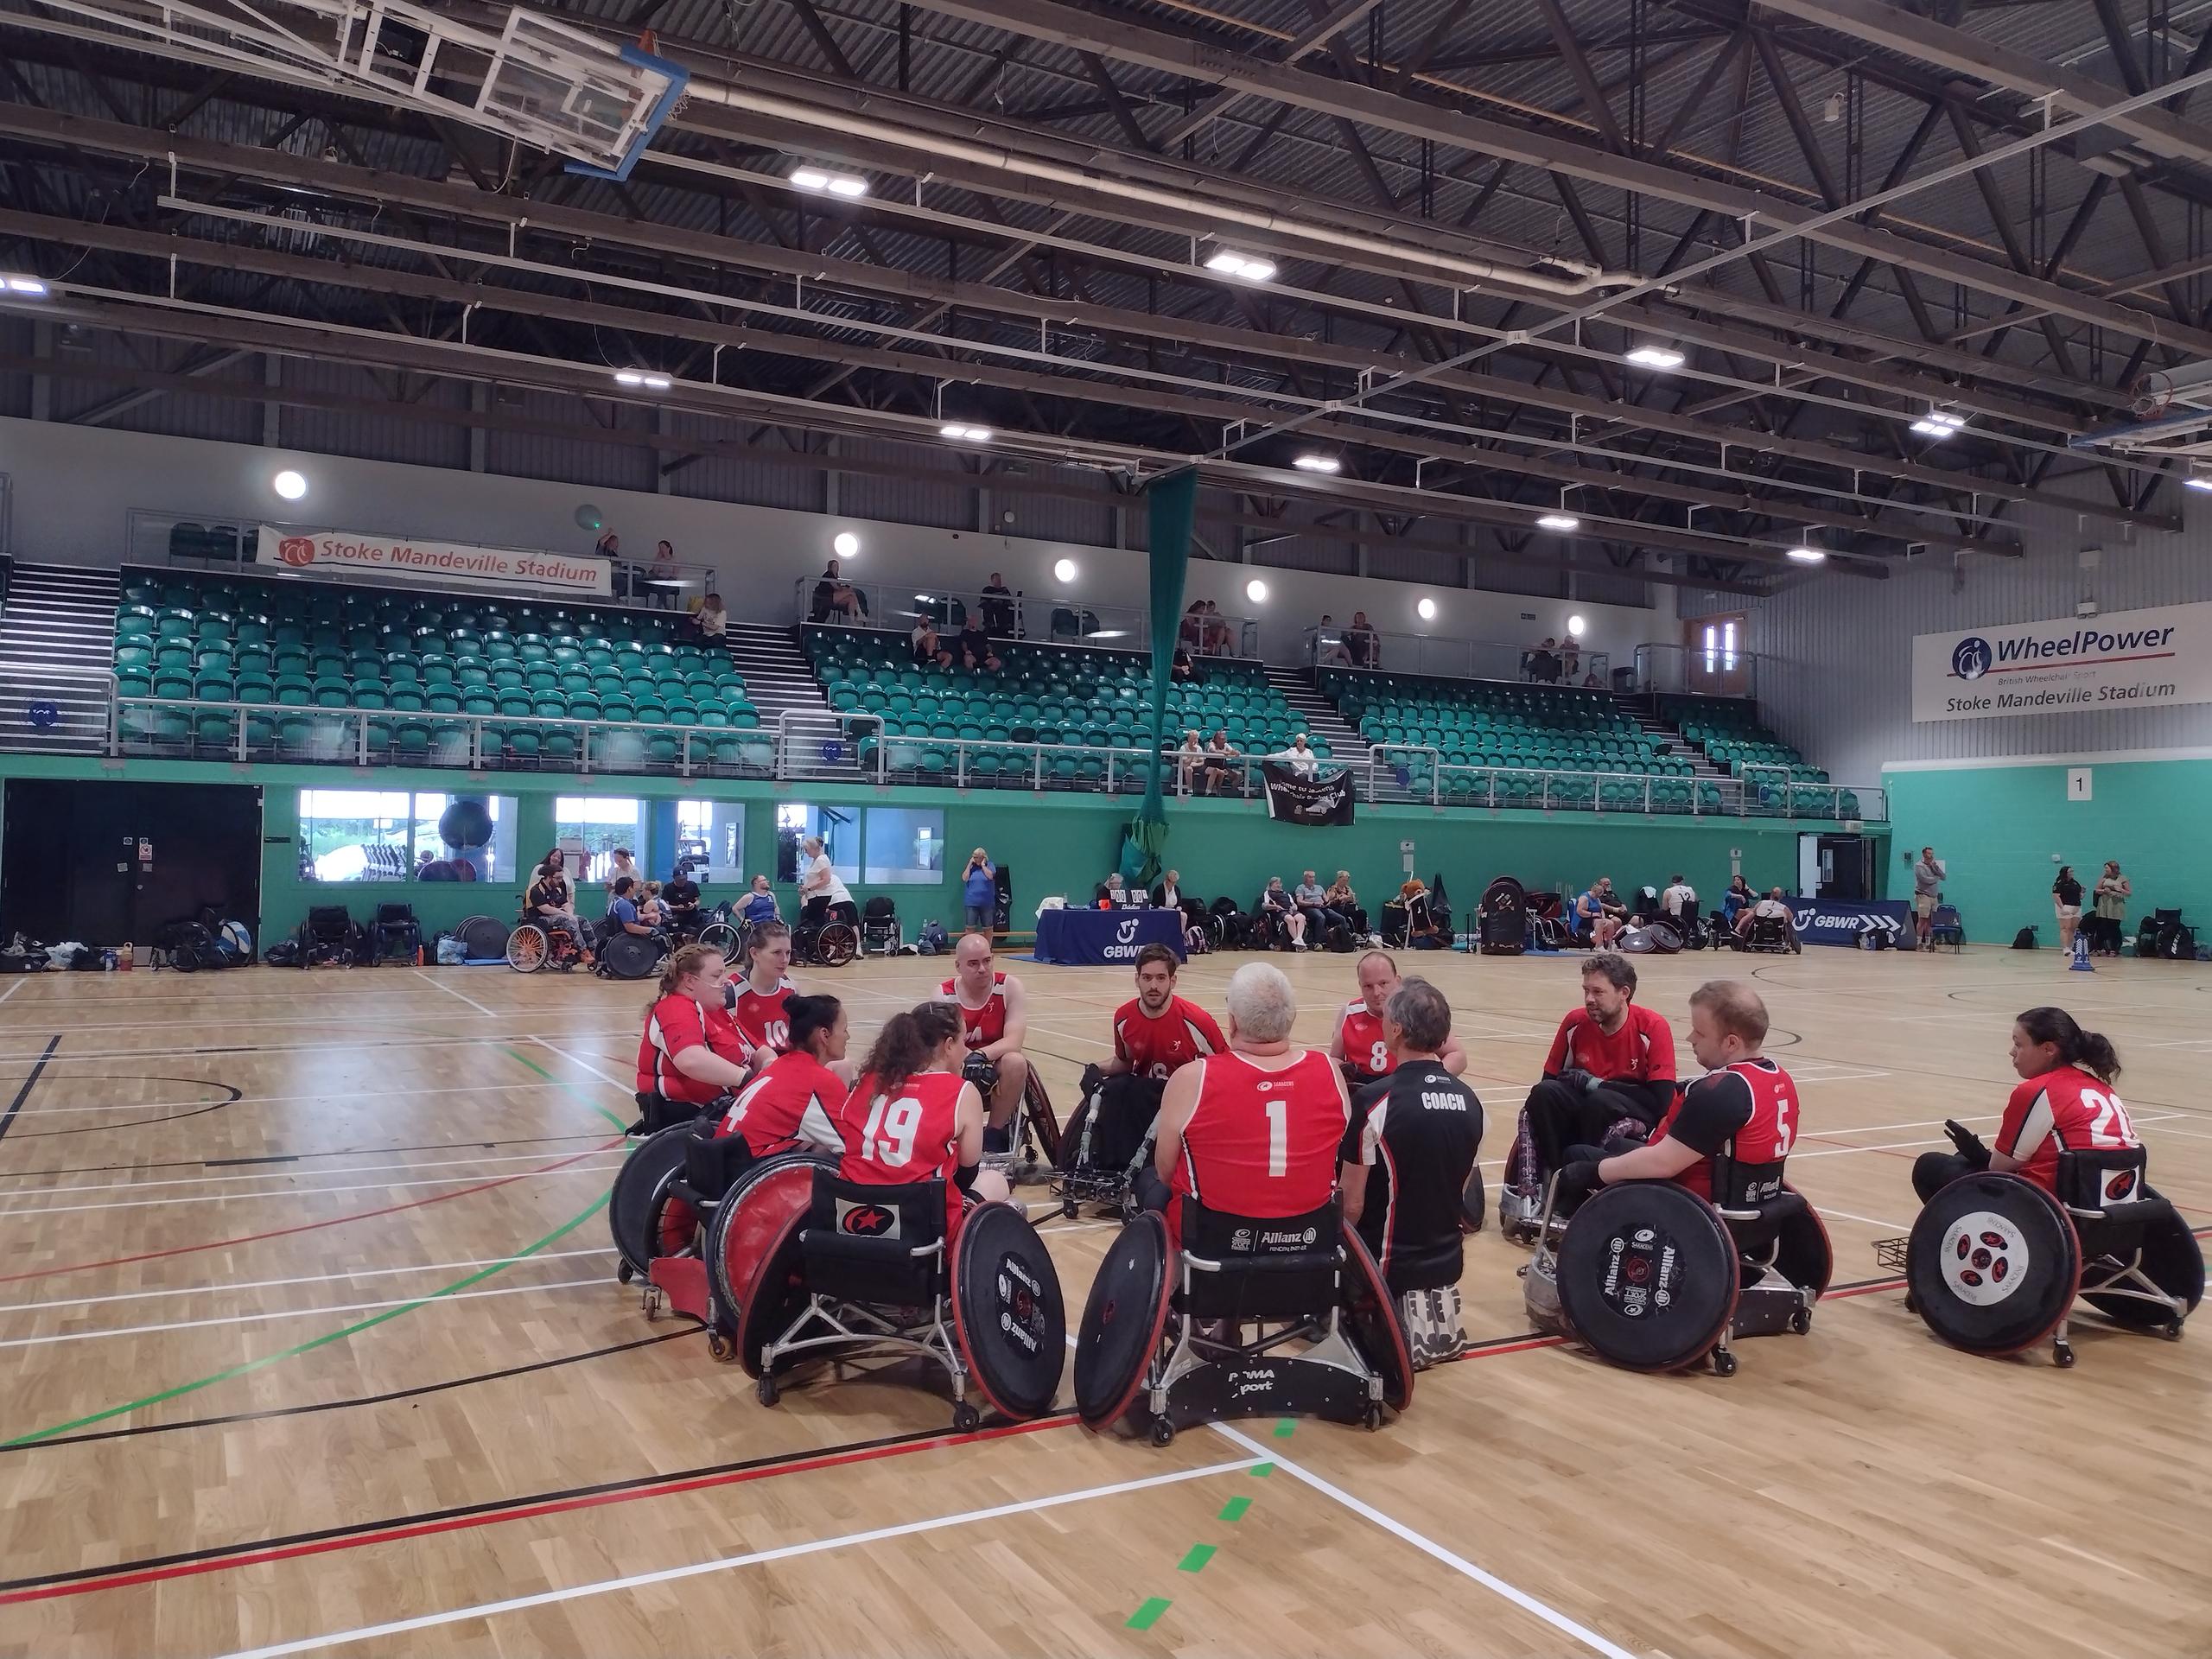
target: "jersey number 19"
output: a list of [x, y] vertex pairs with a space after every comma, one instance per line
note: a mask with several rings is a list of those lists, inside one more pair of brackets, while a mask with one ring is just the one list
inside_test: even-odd
[[893, 1100], [879, 1094], [873, 1101], [863, 1132], [861, 1157], [890, 1167], [904, 1166], [911, 1159], [923, 1114], [922, 1103], [907, 1096]]

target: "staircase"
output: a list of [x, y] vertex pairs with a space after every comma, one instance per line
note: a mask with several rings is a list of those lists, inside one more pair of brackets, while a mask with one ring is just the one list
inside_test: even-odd
[[1269, 665], [1264, 669], [1268, 684], [1282, 695], [1312, 741], [1326, 743], [1334, 760], [1354, 766], [1364, 765], [1369, 746], [1366, 739], [1349, 725], [1332, 703], [1316, 690], [1312, 671]]
[[[0, 612], [0, 749], [21, 753], [92, 754], [105, 752], [120, 574], [117, 571], [17, 562], [12, 567]], [[29, 719], [29, 706], [41, 701], [56, 705], [60, 718], [50, 727], [35, 727]]]
[[1688, 760], [1696, 778], [1725, 779], [1730, 775], [1711, 761], [1701, 748], [1689, 742], [1669, 722], [1656, 714], [1656, 700], [1648, 693], [1615, 693], [1612, 698], [1621, 711], [1637, 722], [1644, 732], [1662, 741], [1662, 753], [1667, 759]]
[[733, 617], [727, 628], [726, 645], [734, 664], [745, 677], [747, 696], [759, 712], [763, 728], [774, 728], [782, 712], [794, 709], [810, 715], [828, 712], [822, 690], [791, 628], [770, 624], [740, 623]]

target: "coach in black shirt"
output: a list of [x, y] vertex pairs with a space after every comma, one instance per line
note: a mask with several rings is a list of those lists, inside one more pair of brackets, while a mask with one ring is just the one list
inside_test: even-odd
[[1357, 1229], [1401, 1305], [1417, 1369], [1457, 1356], [1465, 1346], [1458, 1286], [1464, 1263], [1460, 1227], [1463, 1193], [1476, 1162], [1483, 1127], [1482, 1105], [1471, 1089], [1445, 1069], [1440, 1056], [1451, 1033], [1451, 1008], [1442, 992], [1424, 979], [1408, 976], [1388, 997], [1382, 1014], [1383, 1039], [1395, 1069], [1359, 1091], [1341, 1150], [1340, 1186], [1344, 1218]]
[[661, 897], [672, 921], [680, 924], [696, 921], [701, 906], [701, 888], [690, 874], [688, 864], [679, 864], [671, 880], [663, 887]]

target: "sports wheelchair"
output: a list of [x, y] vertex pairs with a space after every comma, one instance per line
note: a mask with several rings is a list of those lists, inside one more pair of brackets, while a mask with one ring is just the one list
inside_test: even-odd
[[1058, 1138], [1058, 1175], [1051, 1188], [1060, 1199], [1063, 1217], [1075, 1218], [1084, 1203], [1107, 1205], [1128, 1216], [1135, 1212], [1134, 1186], [1138, 1173], [1151, 1162], [1154, 1149], [1156, 1121], [1166, 1084], [1160, 1079], [1128, 1074], [1106, 1077], [1095, 1065], [1086, 1067], [1081, 1084], [1081, 1098]]
[[594, 972], [600, 977], [623, 980], [641, 980], [656, 975], [670, 950], [669, 940], [659, 932], [643, 935], [631, 933], [610, 917], [599, 925]]
[[1749, 1165], [1723, 1155], [1712, 1163], [1713, 1203], [1670, 1181], [1633, 1181], [1598, 1189], [1573, 1212], [1554, 1244], [1551, 1223], [1557, 1198], [1557, 1174], [1548, 1182], [1537, 1254], [1522, 1270], [1526, 1309], [1537, 1329], [1576, 1338], [1610, 1363], [1641, 1371], [1675, 1371], [1708, 1359], [1717, 1377], [1736, 1373], [1735, 1338], [1809, 1332], [1814, 1306], [1832, 1281], [1834, 1254], [1824, 1226], [1807, 1199], [1785, 1185], [1782, 1164]]
[[1748, 930], [1740, 933], [1732, 925], [1727, 927], [1723, 938], [1726, 944], [1735, 950], [1754, 953], [1802, 954], [1802, 942], [1792, 922], [1783, 918], [1762, 917], [1753, 914]]
[[719, 1358], [735, 1357], [754, 1381], [761, 1405], [777, 1405], [790, 1368], [810, 1359], [924, 1358], [943, 1367], [951, 1384], [954, 1428], [973, 1430], [982, 1416], [967, 1395], [971, 1382], [985, 1404], [1011, 1421], [1028, 1421], [1049, 1409], [1065, 1362], [1066, 1324], [1058, 1272], [1043, 1241], [1016, 1205], [992, 1202], [969, 1211], [950, 1243], [945, 1236], [947, 1185], [942, 1179], [893, 1187], [843, 1181], [829, 1163], [775, 1161], [775, 1168], [733, 1187], [717, 1211], [708, 1249], [720, 1321], [710, 1325], [710, 1348]]
[[575, 930], [525, 912], [509, 935], [505, 948], [505, 957], [512, 970], [527, 975], [549, 967], [567, 973], [585, 959], [587, 954]]
[[1300, 1414], [1379, 1428], [1385, 1407], [1402, 1412], [1411, 1403], [1414, 1366], [1395, 1301], [1356, 1230], [1344, 1227], [1335, 1200], [1306, 1215], [1266, 1220], [1222, 1214], [1185, 1198], [1180, 1217], [1186, 1243], [1174, 1249], [1163, 1216], [1149, 1209], [1135, 1215], [1117, 1236], [1093, 1282], [1077, 1338], [1074, 1381], [1077, 1411], [1086, 1427], [1104, 1433], [1126, 1419], [1156, 1445], [1167, 1446], [1179, 1428], [1236, 1416]]
[[1526, 946], [1529, 926], [1529, 908], [1527, 890], [1516, 879], [1503, 875], [1494, 879], [1484, 892], [1478, 907], [1478, 935], [1479, 953], [1486, 955], [1522, 955]]
[[299, 964], [304, 967], [372, 965], [375, 960], [373, 939], [369, 931], [354, 921], [342, 906], [313, 906], [296, 933]]
[[[1013, 1185], [1035, 1181], [1059, 1164], [1064, 1141], [1060, 1123], [1040, 1077], [1033, 1065], [1014, 1118], [1001, 1128], [986, 1128], [983, 1166], [1001, 1171]], [[965, 1058], [963, 1072], [964, 1079], [976, 1087], [988, 1108], [998, 1086], [998, 1067], [985, 1055], [971, 1051]]]
[[1909, 1306], [1942, 1341], [1970, 1353], [1993, 1357], [2019, 1352], [2050, 1338], [2054, 1364], [2069, 1368], [2075, 1357], [2069, 1336], [2069, 1313], [2077, 1296], [2120, 1325], [2180, 1338], [2186, 1319], [2202, 1300], [2206, 1278], [2202, 1249], [2184, 1219], [2144, 1179], [2148, 1152], [2139, 1147], [2061, 1152], [2054, 1194], [2018, 1175], [1983, 1171], [1959, 1176], [1924, 1204], [1907, 1239], [1878, 1243], [1878, 1259], [1905, 1271]]
[[810, 922], [803, 917], [791, 928], [792, 961], [826, 967], [842, 967], [851, 962], [860, 950], [861, 936], [859, 927], [833, 912], [824, 918]]
[[869, 898], [863, 908], [861, 949], [862, 952], [883, 956], [898, 955], [904, 944], [903, 930], [898, 918], [895, 901], [885, 894]]

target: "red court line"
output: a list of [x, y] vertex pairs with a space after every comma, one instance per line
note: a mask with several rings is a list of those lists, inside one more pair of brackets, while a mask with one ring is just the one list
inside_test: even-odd
[[349, 1535], [31, 1589], [0, 1595], [0, 1605], [69, 1597], [232, 1569], [244, 1566], [276, 1562], [552, 1515], [874, 1461], [1067, 1427], [1076, 1421], [1071, 1412], [1027, 1422], [947, 1434], [893, 1446], [829, 1452], [768, 1467], [738, 1471], [617, 1491], [587, 1495], [424, 1523], [396, 1525]]
[[623, 1144], [622, 1137], [615, 1137], [600, 1145], [547, 1165], [436, 1196], [372, 1209], [327, 1219], [199, 1243], [139, 1253], [118, 1257], [0, 1275], [0, 1285], [221, 1249], [306, 1232], [425, 1207], [486, 1192], [542, 1173], [560, 1169]]

